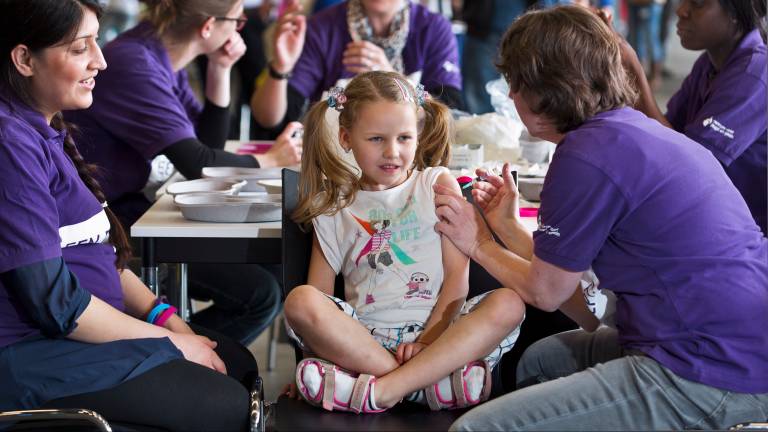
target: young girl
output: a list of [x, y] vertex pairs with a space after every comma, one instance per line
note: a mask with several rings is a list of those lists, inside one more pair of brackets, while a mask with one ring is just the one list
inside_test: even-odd
[[0, 0], [0, 130], [0, 384], [0, 411], [45, 407], [94, 409], [110, 420], [162, 430], [237, 430], [245, 427], [248, 416], [248, 390], [239, 381], [257, 372], [255, 360], [248, 351], [226, 339], [199, 336], [166, 305], [160, 305], [146, 286], [125, 265], [131, 252], [124, 232], [108, 205], [89, 165], [83, 161], [59, 111], [90, 107], [96, 76], [107, 67], [97, 43], [99, 3], [95, 0]]
[[[429, 404], [432, 409], [463, 407], [481, 402], [489, 396], [491, 369], [517, 338], [524, 308], [517, 295], [488, 294], [465, 301], [468, 290], [468, 258], [433, 229], [436, 222], [433, 185], [440, 184], [461, 195], [457, 183], [444, 166], [448, 161], [451, 138], [451, 116], [446, 106], [429, 98], [422, 88], [415, 89], [399, 74], [391, 72], [368, 72], [355, 77], [345, 90], [334, 88], [326, 101], [317, 102], [306, 119], [307, 143], [302, 168], [298, 206], [293, 217], [300, 224], [312, 223], [315, 231], [307, 285], [294, 288], [285, 301], [285, 315], [292, 335], [304, 350], [325, 359], [306, 358], [297, 365], [296, 380], [298, 391], [305, 400], [329, 410], [378, 413], [393, 404], [376, 398], [376, 377], [386, 375], [412, 359], [439, 338], [457, 316], [471, 312], [486, 295], [509, 312], [507, 332], [485, 346], [484, 360], [454, 363], [449, 370], [459, 369], [438, 383], [427, 382], [413, 386], [419, 379], [400, 379], [408, 387], [394, 393], [395, 402], [410, 394], [407, 399]], [[328, 108], [339, 110], [339, 140], [344, 152], [352, 152], [361, 171], [359, 175], [337, 155], [324, 119]], [[346, 301], [332, 297], [335, 277], [340, 272], [344, 275]]]

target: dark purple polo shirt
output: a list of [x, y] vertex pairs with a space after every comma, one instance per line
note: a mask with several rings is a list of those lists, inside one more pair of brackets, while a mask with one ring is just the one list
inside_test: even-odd
[[[63, 149], [64, 134], [50, 127], [42, 115], [0, 89], [0, 273], [22, 266], [62, 256], [70, 271], [74, 273], [83, 288], [120, 310], [124, 309], [122, 292], [118, 274], [115, 267], [115, 253], [111, 244], [103, 243], [109, 231], [94, 232], [94, 225], [87, 222], [103, 211], [99, 202], [81, 181], [73, 164]], [[0, 281], [0, 347], [8, 345], [22, 338], [39, 332], [17, 298]], [[63, 244], [59, 230], [67, 230], [70, 244]], [[79, 236], [72, 242], [73, 235]]]
[[711, 152], [686, 137], [630, 108], [602, 112], [567, 134], [557, 148], [542, 189], [539, 228], [534, 234], [534, 253], [538, 258], [569, 271], [584, 271], [592, 265], [603, 286], [617, 293], [616, 321], [621, 345], [642, 351], [683, 378], [723, 389], [748, 393], [768, 393], [768, 245], [740, 195]]
[[754, 218], [765, 235], [768, 224], [768, 155], [766, 151], [768, 118], [766, 113], [768, 109], [766, 87], [768, 80], [768, 70], [766, 66], [766, 47], [757, 29], [744, 37], [717, 74], [706, 53], [701, 55], [679, 90], [669, 102], [666, 117], [676, 130], [685, 134], [711, 151], [724, 167], [726, 172], [746, 201]]
[[[347, 71], [342, 63], [343, 53], [347, 44], [352, 41], [346, 20], [347, 6], [344, 2], [323, 10], [309, 19], [305, 45], [300, 58], [294, 69], [290, 85], [301, 94], [313, 101], [318, 101], [323, 92], [333, 86], [340, 78], [350, 78], [354, 75]], [[452, 32], [450, 23], [442, 16], [430, 12], [423, 6], [413, 3], [410, 7], [410, 25], [408, 38], [402, 53], [405, 75], [410, 75], [418, 71], [422, 71], [421, 82], [428, 91], [439, 91], [444, 86], [450, 86], [460, 90], [462, 81], [459, 69], [458, 50], [455, 37]]]
[[[93, 94], [94, 102], [90, 109], [68, 112], [65, 118], [80, 128], [80, 133], [76, 136], [79, 148], [88, 162], [97, 164], [101, 170], [100, 181], [108, 200], [112, 202], [125, 195], [141, 191], [147, 183], [151, 169], [151, 160], [169, 146], [181, 140], [196, 137], [194, 124], [202, 108], [192, 92], [185, 71], [174, 72], [167, 52], [159, 39], [153, 34], [151, 25], [142, 22], [136, 27], [122, 34], [104, 48], [103, 52], [108, 65], [107, 69], [99, 73]], [[135, 209], [126, 209], [125, 213], [136, 213]], [[139, 215], [146, 209], [138, 209]]]

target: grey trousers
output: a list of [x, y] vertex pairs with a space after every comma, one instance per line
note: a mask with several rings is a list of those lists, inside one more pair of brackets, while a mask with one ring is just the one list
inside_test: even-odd
[[529, 347], [521, 359], [517, 370], [518, 386], [528, 386], [476, 407], [459, 418], [451, 427], [452, 431], [571, 430], [649, 430], [726, 429], [736, 423], [766, 421], [768, 417], [768, 394], [744, 394], [719, 389], [687, 380], [676, 375], [652, 359], [637, 352], [625, 352], [618, 344], [616, 331], [605, 326], [594, 333], [576, 330], [548, 337]]

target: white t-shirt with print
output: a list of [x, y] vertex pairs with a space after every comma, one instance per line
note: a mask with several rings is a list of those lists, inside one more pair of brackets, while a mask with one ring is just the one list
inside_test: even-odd
[[345, 300], [355, 308], [361, 322], [369, 326], [382, 327], [398, 327], [411, 322], [426, 322], [436, 302], [443, 280], [443, 267], [440, 235], [433, 228], [438, 219], [435, 210], [433, 185], [440, 174], [448, 172], [443, 166], [413, 172], [405, 182], [391, 189], [380, 191], [358, 191], [354, 203], [331, 216], [321, 215], [313, 220], [315, 231], [326, 260], [337, 274], [341, 272], [345, 282]]

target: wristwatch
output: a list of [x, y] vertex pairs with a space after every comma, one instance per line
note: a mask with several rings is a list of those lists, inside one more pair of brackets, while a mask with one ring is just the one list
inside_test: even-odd
[[269, 76], [274, 79], [279, 80], [285, 80], [289, 79], [292, 75], [290, 71], [285, 73], [281, 73], [275, 70], [270, 62], [269, 64], [268, 62], [268, 68]]

